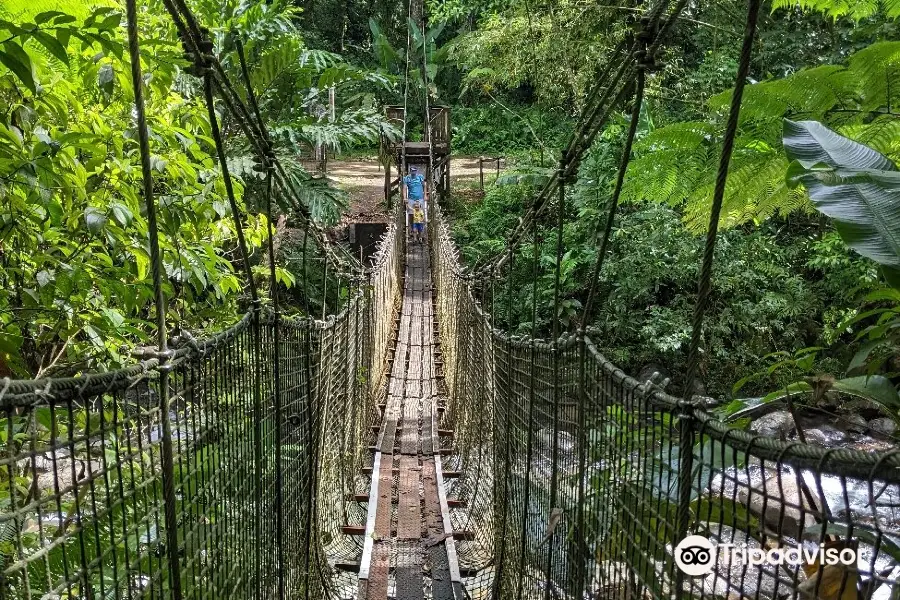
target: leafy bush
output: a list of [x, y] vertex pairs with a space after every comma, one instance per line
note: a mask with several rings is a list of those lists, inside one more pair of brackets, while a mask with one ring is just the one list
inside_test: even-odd
[[558, 111], [548, 111], [536, 105], [507, 105], [509, 110], [493, 104], [470, 107], [454, 107], [452, 111], [453, 137], [453, 148], [455, 153], [475, 155], [480, 154], [506, 154], [528, 151], [540, 147], [539, 137], [548, 149], [562, 147], [571, 130], [571, 119]]
[[[787, 229], [774, 222], [755, 229], [732, 229], [721, 234], [717, 249], [710, 310], [706, 319], [702, 376], [711, 394], [729, 396], [733, 382], [758, 370], [769, 353], [828, 344], [826, 339], [841, 335], [835, 324], [854, 309], [854, 295], [839, 292], [870, 287], [874, 270], [869, 262], [856, 256], [834, 240], [830, 230], [822, 235], [817, 221]], [[633, 375], [649, 362], [664, 365], [676, 376], [685, 368], [703, 239], [686, 229], [677, 210], [665, 205], [628, 205], [617, 219], [591, 325], [598, 330], [594, 340], [608, 357]], [[477, 264], [505, 249], [509, 233], [534, 192], [527, 185], [490, 187], [481, 203], [454, 207], [456, 218], [454, 232], [467, 264]], [[564, 232], [565, 251], [562, 264], [560, 318], [564, 328], [573, 329], [581, 318], [590, 273], [597, 255], [592, 232], [598, 219], [595, 199], [583, 197], [595, 191], [587, 186], [573, 191]], [[520, 248], [514, 260], [513, 285], [495, 285], [493, 306], [498, 324], [525, 335], [532, 329], [532, 245], [530, 240]], [[556, 238], [551, 218], [542, 225], [539, 259], [537, 331], [545, 337], [551, 332]], [[774, 378], [760, 380], [744, 388], [743, 393], [758, 393], [790, 381], [792, 374], [778, 372]], [[846, 361], [849, 350], [837, 348], [816, 358], [822, 368]], [[512, 314], [507, 314], [507, 287], [513, 289]]]

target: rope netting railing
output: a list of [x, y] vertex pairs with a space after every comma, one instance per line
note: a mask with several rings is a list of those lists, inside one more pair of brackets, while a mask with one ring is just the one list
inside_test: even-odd
[[[386, 352], [399, 295], [401, 238], [394, 223], [384, 238], [366, 283], [355, 288], [343, 311], [322, 321], [279, 319], [279, 397], [275, 392], [275, 317], [270, 313], [246, 314], [235, 326], [208, 340], [178, 345], [164, 364], [156, 357], [122, 370], [67, 379], [0, 381], [1, 471], [9, 484], [0, 519], [0, 598], [336, 598], [341, 579], [334, 574], [333, 562], [358, 555], [357, 543], [340, 533], [354, 504], [346, 501], [358, 485], [378, 396], [384, 389]], [[172, 444], [171, 476], [174, 504], [166, 504], [162, 447], [166, 439]], [[167, 529], [165, 510], [173, 511], [176, 531]], [[179, 570], [180, 592], [174, 592], [172, 568]], [[160, 397], [168, 395], [168, 414], [161, 411]], [[276, 514], [285, 527], [278, 533]]]
[[[513, 337], [494, 327], [471, 277], [462, 272], [448, 226], [437, 211], [435, 224], [434, 273], [448, 396], [447, 427], [456, 431], [450, 467], [463, 473], [448, 493], [465, 501], [470, 509], [453, 526], [474, 532], [474, 540], [458, 542], [461, 570], [471, 574], [465, 585], [472, 598], [544, 599], [549, 598], [892, 598], [900, 586], [900, 452], [876, 453], [787, 442], [749, 434], [717, 421], [712, 415], [631, 378], [602, 356], [588, 335], [565, 334], [556, 342]], [[704, 536], [719, 547], [719, 560], [707, 577], [680, 579], [674, 549], [685, 534]], [[817, 555], [820, 547], [854, 549], [851, 565], [832, 565]], [[780, 549], [783, 565], [755, 566], [742, 561], [741, 556]], [[679, 532], [678, 515], [684, 509], [689, 516], [685, 533]], [[798, 563], [785, 551], [812, 553]], [[724, 554], [727, 543], [743, 554]]]
[[[459, 542], [460, 568], [470, 575], [465, 587], [473, 597], [528, 599], [581, 598], [819, 598], [823, 600], [889, 599], [900, 592], [900, 451], [876, 453], [783, 441], [753, 435], [720, 422], [698, 402], [665, 395], [650, 382], [639, 383], [602, 356], [589, 335], [591, 306], [601, 299], [600, 277], [640, 114], [646, 77], [655, 70], [655, 53], [686, 3], [661, 1], [648, 8], [633, 39], [620, 44], [602, 75], [556, 172], [525, 211], [503, 251], [465, 273], [447, 223], [435, 207], [431, 234], [435, 283], [449, 399], [444, 427], [455, 430], [452, 465], [462, 473], [451, 492], [470, 508], [455, 526], [473, 532], [472, 540]], [[580, 322], [563, 329], [560, 316], [560, 276], [568, 185], [576, 174], [579, 159], [609, 114], [629, 100], [627, 89], [633, 93], [631, 119], [607, 216], [595, 235], [599, 251]], [[717, 225], [760, 6], [759, 0], [750, 0], [736, 86], [725, 130], [694, 317], [687, 382], [696, 374], [703, 322], [711, 286]], [[538, 280], [554, 281], [549, 339], [537, 340]], [[520, 314], [531, 303], [531, 336], [512, 336], [514, 306]], [[555, 265], [543, 257], [555, 248]], [[524, 278], [531, 290], [517, 290]]]
[[[662, 0], [648, 8], [634, 37], [621, 43], [603, 73], [554, 176], [538, 193], [508, 237], [506, 249], [464, 272], [448, 225], [435, 206], [431, 229], [434, 275], [448, 398], [444, 427], [455, 431], [451, 461], [461, 475], [450, 492], [469, 507], [453, 526], [472, 532], [471, 539], [459, 542], [460, 569], [469, 575], [465, 586], [472, 597], [524, 599], [649, 598], [818, 598], [824, 600], [889, 599], [900, 593], [900, 451], [873, 453], [755, 436], [719, 421], [697, 401], [667, 396], [650, 382], [639, 383], [602, 356], [590, 336], [591, 306], [602, 298], [601, 273], [640, 114], [646, 79], [656, 68], [655, 54], [686, 3]], [[631, 99], [631, 116], [614, 189], [596, 234], [598, 253], [581, 319], [564, 328], [561, 319], [561, 267], [565, 249], [563, 227], [568, 213], [566, 188], [577, 172], [578, 162], [608, 116]], [[737, 80], [726, 127], [698, 288], [686, 382], [696, 374], [706, 305], [710, 292], [718, 221], [761, 2], [750, 0]], [[537, 339], [538, 280], [553, 282], [550, 317], [547, 340]], [[531, 336], [513, 337], [513, 314], [529, 312]], [[517, 289], [515, 281], [531, 281], [531, 291]]]
[[[252, 89], [240, 39], [236, 43], [245, 95], [239, 94], [214, 53], [212, 42], [183, 0], [163, 0], [181, 38], [194, 88], [206, 106], [220, 174], [234, 221], [236, 269], [242, 270], [249, 311], [227, 330], [200, 342], [184, 331], [170, 340], [164, 265], [150, 156], [136, 0], [126, 0], [128, 45], [154, 290], [157, 347], [142, 350], [135, 365], [118, 370], [62, 379], [0, 380], [0, 582], [0, 598], [336, 598], [343, 581], [334, 575], [334, 562], [359, 553], [341, 530], [354, 506], [346, 500], [357, 490], [367, 439], [385, 379], [385, 361], [401, 279], [399, 212], [391, 224], [371, 265], [365, 269], [344, 247], [331, 243], [322, 227], [312, 221], [274, 153]], [[269, 299], [265, 301], [257, 289], [242, 228], [244, 204], [235, 192], [220, 123], [225, 122], [253, 151], [266, 185], [254, 204], [263, 206], [268, 226]], [[293, 206], [293, 216], [303, 224], [302, 273], [297, 283], [306, 295], [312, 284], [322, 288], [321, 320], [305, 296], [305, 317], [291, 320], [281, 315], [275, 273], [273, 203]], [[327, 316], [327, 290], [334, 294], [337, 314]], [[320, 267], [322, 276], [314, 284], [308, 279]]]

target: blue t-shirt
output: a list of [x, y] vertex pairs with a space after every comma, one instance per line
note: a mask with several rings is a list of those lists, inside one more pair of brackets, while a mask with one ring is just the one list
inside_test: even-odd
[[424, 199], [424, 185], [425, 179], [423, 175], [419, 174], [414, 176], [410, 175], [405, 176], [403, 180], [407, 187], [408, 197], [411, 200], [420, 200]]

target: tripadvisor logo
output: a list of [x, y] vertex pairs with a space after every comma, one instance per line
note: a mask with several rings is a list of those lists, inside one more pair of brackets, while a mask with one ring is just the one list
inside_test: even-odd
[[753, 547], [747, 547], [747, 543], [737, 544], [730, 543], [713, 544], [707, 537], [692, 535], [683, 539], [675, 548], [674, 557], [676, 564], [681, 571], [690, 576], [702, 576], [711, 572], [719, 558], [726, 552], [729, 559], [728, 566], [741, 565], [757, 566], [768, 565], [783, 565], [796, 566], [816, 564], [831, 566], [838, 565], [853, 566], [857, 561], [855, 548], [845, 548], [825, 547], [824, 543], [816, 547], [787, 547], [768, 549]]
[[708, 574], [712, 571], [716, 561], [716, 548], [708, 538], [697, 535], [691, 535], [683, 539], [676, 547], [674, 555], [676, 564], [683, 573], [692, 576], [699, 576]]

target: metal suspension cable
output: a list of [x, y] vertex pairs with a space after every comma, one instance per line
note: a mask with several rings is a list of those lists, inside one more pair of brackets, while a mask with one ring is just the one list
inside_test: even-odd
[[[581, 151], [575, 155], [576, 159], [568, 163], [561, 169], [556, 169], [550, 179], [523, 216], [519, 224], [510, 236], [512, 244], [517, 247], [526, 234], [529, 228], [533, 226], [554, 195], [560, 184], [560, 177], [570, 177], [577, 166]], [[618, 87], [618, 83], [623, 79], [631, 66], [628, 61], [624, 61], [602, 97], [601, 104], [606, 106], [598, 127], [602, 127], [614, 109], [624, 98], [627, 91], [625, 87]], [[479, 270], [483, 273], [497, 270], [502, 267], [505, 255], [496, 258], [494, 263], [488, 262]], [[608, 99], [613, 89], [619, 89], [618, 93], [612, 101], [608, 103]]]
[[[283, 419], [280, 366], [280, 345], [281, 339], [279, 302], [278, 302], [272, 202], [274, 168], [270, 141], [265, 127], [261, 129], [267, 143], [266, 161], [260, 166], [265, 174], [265, 195], [267, 223], [267, 247], [269, 263], [269, 285], [273, 315], [273, 388], [275, 415], [275, 465], [282, 465], [282, 437]], [[283, 572], [284, 564], [283, 532], [284, 528], [283, 493], [283, 471], [278, 467], [275, 471], [275, 492], [276, 568], [279, 573]], [[263, 121], [253, 88], [246, 62], [243, 45], [240, 39], [235, 38], [236, 48], [249, 102], [258, 121], [262, 125]], [[284, 577], [277, 577], [278, 600], [284, 600], [285, 595]]]
[[428, 171], [427, 189], [434, 190], [434, 159], [433, 146], [432, 125], [430, 101], [430, 91], [428, 71], [428, 42], [426, 28], [425, 17], [423, 13], [422, 31], [423, 73], [423, 77], [425, 101], [425, 135], [428, 146], [429, 159], [427, 173]]
[[[733, 93], [724, 135], [722, 150], [715, 183], [709, 223], [698, 286], [698, 292], [694, 312], [687, 370], [688, 385], [696, 374], [699, 364], [699, 352], [703, 323], [710, 295], [713, 260], [717, 237], [717, 233], [728, 175], [728, 170], [736, 136], [743, 94], [749, 72], [753, 41], [754, 41], [761, 0], [750, 0], [747, 23], [743, 42], [735, 88]], [[692, 394], [689, 392], [685, 399], [689, 401]]]
[[[589, 322], [599, 278], [607, 253], [607, 248], [611, 234], [626, 173], [630, 161], [632, 148], [638, 125], [643, 104], [646, 76], [646, 72], [656, 66], [651, 63], [652, 57], [647, 52], [645, 39], [643, 48], [639, 50], [640, 55], [638, 59], [639, 63], [635, 96], [629, 127], [622, 153], [613, 194], [610, 200], [607, 212], [607, 218], [597, 256], [590, 280], [589, 292], [585, 303], [579, 328], [582, 332]], [[594, 234], [594, 243], [596, 244], [599, 231]], [[639, 36], [647, 33], [646, 27]]]
[[251, 298], [255, 305], [258, 301], [258, 294], [252, 272], [245, 238], [240, 220], [240, 211], [235, 196], [224, 147], [224, 143], [219, 126], [215, 106], [211, 76], [207, 72], [203, 80], [204, 95], [210, 122], [211, 132], [218, 156], [226, 192], [231, 210], [237, 236], [240, 257], [248, 282]]
[[[643, 22], [643, 29], [638, 35], [638, 41], [641, 46], [636, 57], [638, 64], [636, 88], [629, 127], [622, 152], [613, 194], [610, 199], [604, 231], [591, 277], [589, 290], [578, 328], [578, 351], [577, 408], [576, 421], [579, 438], [578, 475], [578, 482], [576, 510], [576, 539], [583, 552], [586, 533], [583, 529], [584, 515], [585, 479], [584, 475], [587, 467], [587, 455], [588, 437], [586, 416], [588, 400], [586, 380], [586, 367], [587, 357], [585, 336], [585, 328], [589, 322], [599, 278], [607, 253], [607, 248], [616, 214], [620, 196], [631, 155], [632, 148], [640, 118], [643, 103], [647, 71], [653, 70], [656, 66], [646, 48], [652, 34], [647, 28], [647, 23]], [[576, 590], [579, 594], [583, 592], [587, 583], [584, 566], [580, 563], [576, 569], [575, 580]], [[595, 245], [600, 230], [594, 233]]]
[[[678, 491], [679, 505], [672, 544], [684, 538], [690, 517], [691, 482], [694, 456], [692, 445], [693, 411], [691, 403], [694, 393], [693, 382], [699, 367], [699, 355], [704, 319], [710, 295], [713, 261], [719, 223], [731, 156], [737, 131], [743, 93], [748, 77], [761, 0], [750, 0], [735, 86], [728, 115], [714, 190], [709, 224], [704, 251], [692, 324], [692, 330], [685, 381], [687, 389], [679, 415], [679, 468]], [[676, 573], [676, 588], [679, 592], [679, 600], [683, 595], [684, 574], [679, 568]]]
[[[144, 198], [147, 212], [152, 277], [154, 289], [158, 346], [156, 356], [162, 366], [170, 359], [171, 353], [168, 348], [165, 298], [162, 281], [164, 269], [159, 239], [159, 231], [153, 192], [153, 184], [150, 157], [149, 137], [143, 93], [144, 82], [140, 62], [136, 0], [126, 0], [127, 34], [137, 126]], [[161, 471], [164, 499], [164, 517], [167, 545], [171, 548], [178, 548], [177, 516], [175, 510], [174, 458], [170, 419], [164, 417], [161, 421]], [[168, 552], [169, 582], [173, 598], [180, 600], [182, 596], [181, 571], [177, 552]], [[159, 406], [161, 415], [169, 415], [169, 368], [159, 368]]]

